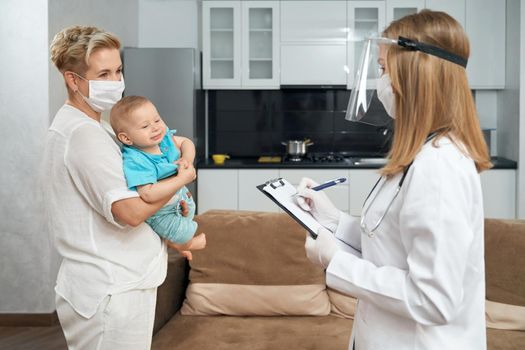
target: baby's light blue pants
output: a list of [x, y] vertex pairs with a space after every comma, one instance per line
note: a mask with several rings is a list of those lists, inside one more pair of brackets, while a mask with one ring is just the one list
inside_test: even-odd
[[[188, 196], [188, 189], [184, 187], [177, 192], [179, 199], [176, 203], [164, 206], [158, 211], [146, 220], [146, 221], [158, 235], [176, 244], [183, 244], [189, 241], [194, 235], [197, 229], [197, 223], [193, 220], [196, 205], [192, 197]], [[189, 212], [187, 216], [183, 216], [181, 211], [180, 200], [184, 200], [188, 205]]]

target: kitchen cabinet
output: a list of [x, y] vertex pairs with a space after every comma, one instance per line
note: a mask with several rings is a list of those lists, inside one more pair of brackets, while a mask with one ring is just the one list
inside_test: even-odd
[[[309, 177], [321, 183], [335, 178], [344, 177], [349, 181], [324, 190], [327, 195], [339, 209], [355, 216], [361, 216], [362, 205], [379, 177], [378, 169], [233, 169], [199, 169], [197, 181], [198, 193], [197, 213], [202, 213], [211, 209], [238, 210], [246, 210], [276, 212], [281, 210], [276, 205], [265, 197], [255, 186], [274, 178], [281, 177], [285, 178], [294, 185], [298, 185], [302, 177]], [[516, 218], [516, 169], [494, 169], [481, 173], [481, 181], [484, 203], [484, 214], [486, 218], [498, 218], [511, 219]]]
[[349, 208], [349, 213], [354, 216], [360, 216], [364, 202], [375, 184], [380, 176], [378, 170], [380, 169], [365, 169], [355, 170], [351, 169], [349, 172], [349, 197], [350, 201]]
[[238, 186], [238, 197], [239, 209], [253, 211], [278, 212], [279, 207], [269, 200], [255, 187], [269, 180], [274, 179], [279, 177], [279, 169], [263, 169], [259, 170], [255, 169], [240, 169], [238, 177], [239, 181]]
[[343, 1], [280, 1], [281, 23], [281, 85], [347, 85], [346, 60], [347, 20], [346, 15], [347, 2]]
[[240, 61], [241, 50], [240, 13], [241, 7], [239, 1], [207, 1], [203, 3], [203, 82], [204, 88], [220, 88], [240, 86], [241, 82]]
[[238, 197], [238, 181], [239, 171], [236, 169], [221, 169], [217, 170], [207, 169], [198, 170], [197, 189], [197, 213], [203, 213], [212, 209], [236, 210], [239, 208]]
[[493, 218], [516, 219], [516, 170], [512, 169], [494, 169], [481, 173], [481, 181], [483, 194], [484, 210], [484, 216], [487, 218]]
[[496, 0], [466, 0], [466, 24], [465, 28], [470, 42], [470, 56], [467, 68], [467, 72], [471, 89], [503, 89], [505, 86], [505, 61], [506, 39], [506, 1]]
[[345, 71], [346, 61], [346, 45], [281, 45], [281, 85], [325, 85], [329, 86], [336, 85], [346, 85], [347, 81], [347, 75]]
[[349, 1], [347, 4], [347, 21], [349, 30], [347, 48], [347, 64], [349, 72], [347, 82], [348, 90], [353, 88], [356, 71], [360, 63], [364, 40], [368, 37], [382, 32], [386, 25], [386, 20], [385, 1]]
[[243, 88], [279, 88], [279, 69], [280, 65], [279, 38], [279, 31], [280, 22], [279, 10], [279, 1], [251, 1], [242, 3], [242, 72], [241, 76]]
[[203, 88], [208, 89], [230, 89], [279, 88], [279, 1], [274, 1], [203, 1]]
[[417, 13], [425, 7], [425, 0], [386, 0], [386, 17], [387, 25], [391, 22], [395, 20], [399, 19], [407, 15]]

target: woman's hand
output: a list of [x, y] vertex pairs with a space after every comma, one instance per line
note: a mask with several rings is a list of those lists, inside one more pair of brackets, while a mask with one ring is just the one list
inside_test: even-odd
[[323, 191], [317, 191], [310, 189], [318, 185], [316, 182], [309, 178], [301, 178], [301, 182], [297, 188], [297, 195], [298, 193], [297, 201], [300, 207], [307, 211], [309, 211], [316, 220], [330, 231], [335, 232], [339, 222], [340, 212], [334, 205], [328, 197]]
[[312, 238], [308, 232], [305, 244], [305, 248], [306, 254], [309, 260], [313, 263], [321, 266], [326, 269], [334, 256], [340, 249], [333, 234], [325, 228], [321, 227], [317, 233], [318, 235], [316, 240]]

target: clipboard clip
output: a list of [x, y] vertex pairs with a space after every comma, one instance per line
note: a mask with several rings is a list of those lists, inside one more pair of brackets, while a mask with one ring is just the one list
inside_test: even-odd
[[277, 179], [272, 179], [268, 181], [266, 181], [265, 185], [269, 185], [274, 189], [285, 186], [285, 184], [282, 180], [282, 178], [275, 178]]

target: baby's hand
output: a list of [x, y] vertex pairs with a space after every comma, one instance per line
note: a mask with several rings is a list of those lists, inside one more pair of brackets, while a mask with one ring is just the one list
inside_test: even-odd
[[196, 172], [195, 168], [191, 165], [189, 165], [188, 168], [180, 167], [178, 171], [177, 178], [179, 178], [186, 184], [190, 183], [195, 180], [196, 176]]
[[187, 159], [181, 158], [174, 162], [174, 163], [179, 165], [179, 167], [182, 167], [186, 169], [190, 166], [190, 163], [186, 160]]

